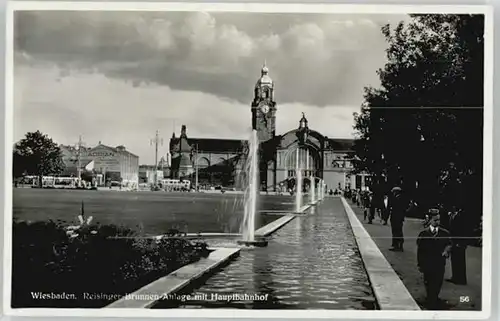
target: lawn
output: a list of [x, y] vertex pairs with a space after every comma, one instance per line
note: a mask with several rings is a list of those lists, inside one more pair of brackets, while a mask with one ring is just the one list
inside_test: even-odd
[[[196, 233], [201, 231], [206, 232], [238, 232], [243, 215], [243, 195], [230, 194], [179, 193], [147, 192], [86, 191], [80, 190], [23, 189], [13, 189], [13, 215], [15, 220], [32, 221], [60, 220], [67, 222], [75, 222], [83, 201], [86, 216], [93, 216], [95, 223], [116, 225], [132, 229], [142, 234], [153, 235], [166, 233], [170, 229], [176, 229], [185, 232]], [[259, 210], [290, 210], [294, 208], [292, 196], [261, 195], [258, 206]], [[277, 215], [261, 215], [257, 220], [257, 228], [277, 219]]]

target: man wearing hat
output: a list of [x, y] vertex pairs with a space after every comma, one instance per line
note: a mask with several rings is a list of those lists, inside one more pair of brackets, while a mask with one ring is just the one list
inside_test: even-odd
[[423, 274], [427, 297], [427, 307], [430, 309], [438, 309], [439, 299], [439, 295], [443, 282], [445, 270], [446, 260], [449, 256], [452, 244], [449, 232], [440, 226], [440, 211], [434, 208], [429, 210], [429, 226], [419, 233], [417, 240], [417, 262], [419, 271]]
[[403, 250], [404, 237], [403, 236], [403, 225], [406, 211], [408, 207], [407, 203], [402, 195], [402, 191], [400, 187], [394, 187], [392, 190], [393, 197], [389, 198], [388, 206], [390, 214], [390, 219], [392, 234], [392, 247], [388, 250], [393, 251], [402, 252]]

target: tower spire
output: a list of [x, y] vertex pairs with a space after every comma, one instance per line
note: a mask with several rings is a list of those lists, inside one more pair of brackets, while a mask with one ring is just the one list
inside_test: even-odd
[[269, 70], [267, 66], [267, 62], [265, 58], [264, 61], [263, 66], [261, 70], [261, 75], [263, 76], [268, 74]]

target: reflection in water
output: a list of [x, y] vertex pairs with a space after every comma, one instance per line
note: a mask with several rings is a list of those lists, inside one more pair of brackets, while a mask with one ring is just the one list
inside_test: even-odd
[[[250, 250], [242, 250], [239, 258], [206, 281], [194, 294], [204, 294], [206, 299], [215, 293], [222, 294], [259, 295], [268, 299], [262, 300], [194, 300], [176, 304], [177, 307], [187, 307], [261, 309], [271, 308], [276, 309], [375, 309], [375, 300], [343, 208], [339, 199], [332, 198], [324, 201], [316, 210], [316, 214], [303, 217], [298, 217], [275, 234], [267, 247]], [[163, 302], [154, 308], [174, 307]], [[216, 242], [210, 245], [218, 246]]]
[[252, 307], [256, 309], [263, 309], [268, 307], [275, 308], [275, 305], [280, 303], [275, 296], [275, 287], [273, 281], [273, 275], [274, 273], [268, 251], [262, 253], [258, 256], [254, 256], [252, 264], [253, 278], [253, 293], [258, 293], [266, 296], [266, 300], [257, 300], [253, 301]]

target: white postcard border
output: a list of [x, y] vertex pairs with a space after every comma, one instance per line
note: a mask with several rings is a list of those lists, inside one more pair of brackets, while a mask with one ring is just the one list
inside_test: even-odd
[[[191, 317], [218, 318], [265, 318], [318, 319], [327, 318], [344, 319], [348, 318], [371, 319], [484, 319], [489, 318], [491, 312], [492, 278], [492, 243], [493, 129], [493, 7], [476, 5], [403, 5], [357, 4], [353, 5], [333, 4], [234, 3], [126, 2], [97, 2], [21, 1], [7, 3], [6, 14], [6, 63], [5, 67], [6, 77], [5, 133], [4, 230], [3, 309], [5, 314], [11, 316], [37, 316], [138, 317], [187, 318]], [[482, 296], [482, 311], [403, 311], [321, 310], [241, 310], [219, 309], [179, 309], [157, 310], [115, 309], [12, 309], [11, 305], [12, 203], [12, 153], [11, 149], [13, 142], [13, 94], [14, 90], [13, 13], [18, 10], [68, 10], [91, 11], [196, 11], [229, 12], [280, 13], [381, 14], [417, 13], [485, 14], [485, 39], [484, 122], [483, 157], [484, 161], [483, 174], [483, 220], [485, 228], [483, 229]]]

